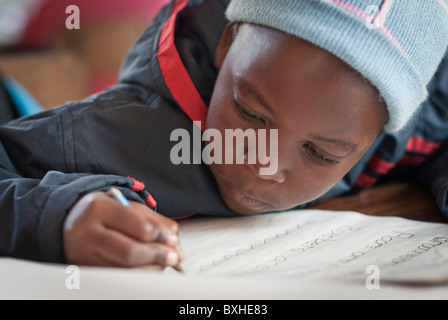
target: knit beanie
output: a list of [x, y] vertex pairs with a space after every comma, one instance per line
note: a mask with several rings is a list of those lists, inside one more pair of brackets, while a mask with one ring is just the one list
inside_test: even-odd
[[261, 25], [273, 28], [301, 38], [333, 54], [356, 70], [376, 87], [387, 105], [389, 113], [389, 120], [384, 129], [391, 131], [398, 131], [404, 128], [428, 96], [427, 86], [440, 65], [448, 46], [448, 0], [268, 0], [232, 0], [226, 12], [227, 18], [231, 21]]

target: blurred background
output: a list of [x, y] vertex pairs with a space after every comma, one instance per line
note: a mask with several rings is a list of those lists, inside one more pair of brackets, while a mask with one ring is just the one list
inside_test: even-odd
[[[34, 104], [36, 108], [46, 109], [61, 105], [68, 101], [81, 100], [116, 83], [118, 72], [126, 54], [130, 48], [149, 25], [159, 10], [171, 0], [0, 0], [0, 74], [3, 78], [3, 82], [11, 97], [18, 94], [24, 99], [29, 99], [27, 106]], [[66, 29], [66, 21], [72, 14], [65, 11], [69, 5], [75, 5], [79, 8], [80, 18], [80, 29]]]

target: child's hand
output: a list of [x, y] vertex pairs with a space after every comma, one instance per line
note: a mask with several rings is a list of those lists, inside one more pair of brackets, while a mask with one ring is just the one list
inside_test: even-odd
[[66, 259], [69, 264], [137, 268], [150, 268], [161, 269], [166, 266], [174, 266], [183, 260], [184, 256], [179, 244], [178, 229], [177, 223], [153, 211], [140, 203], [132, 202], [130, 207], [125, 206], [100, 191], [85, 196], [76, 203], [69, 213], [63, 227], [63, 243]]

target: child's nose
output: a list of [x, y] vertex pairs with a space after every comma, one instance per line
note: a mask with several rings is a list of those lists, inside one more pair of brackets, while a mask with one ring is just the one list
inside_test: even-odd
[[287, 175], [286, 170], [283, 170], [279, 168], [273, 173], [271, 174], [261, 174], [261, 169], [265, 167], [268, 167], [269, 165], [264, 166], [257, 161], [257, 163], [253, 164], [249, 163], [248, 158], [247, 152], [245, 152], [244, 155], [244, 162], [252, 171], [256, 176], [263, 180], [267, 180], [274, 181], [278, 183], [283, 183], [287, 180]]
[[278, 183], [284, 183], [286, 180], [286, 174], [284, 170], [280, 171], [279, 169], [276, 173], [269, 175], [263, 175], [259, 173], [261, 172], [257, 172], [255, 173], [259, 176], [258, 177], [264, 180], [269, 180], [274, 181]]

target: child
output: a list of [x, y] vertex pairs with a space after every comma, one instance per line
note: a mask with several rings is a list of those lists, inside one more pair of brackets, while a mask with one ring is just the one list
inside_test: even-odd
[[[448, 157], [443, 151], [448, 139], [448, 68], [440, 66], [448, 45], [448, 2], [444, 0], [345, 0], [219, 0], [197, 1], [176, 0], [162, 10], [128, 55], [120, 75], [120, 84], [93, 97], [12, 122], [0, 128], [0, 255], [36, 260], [90, 265], [155, 268], [176, 264], [183, 259], [174, 219], [195, 214], [234, 216], [303, 208], [322, 199], [360, 190], [388, 177], [399, 178], [409, 176], [423, 179], [433, 191], [441, 210], [447, 215]], [[185, 129], [194, 137], [193, 120], [202, 128], [224, 135], [226, 129], [278, 131], [277, 147], [278, 169], [270, 175], [260, 175], [261, 160], [250, 164], [246, 145], [224, 150], [245, 153], [244, 164], [175, 165], [170, 155], [177, 142], [171, 138], [174, 130]], [[131, 202], [131, 207], [122, 206], [104, 193], [113, 186], [118, 187]]]

